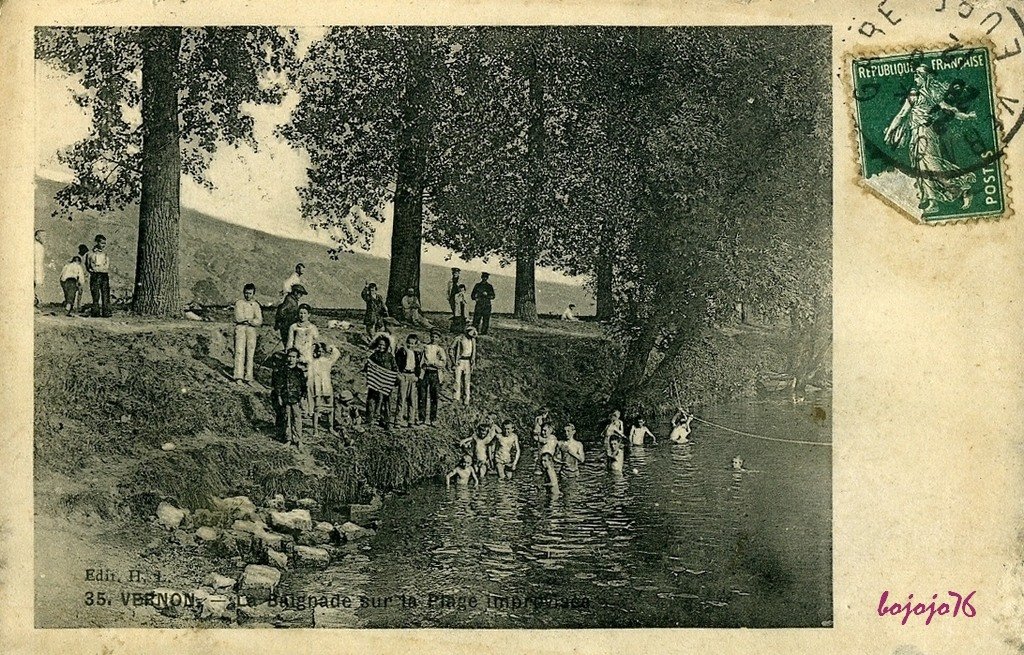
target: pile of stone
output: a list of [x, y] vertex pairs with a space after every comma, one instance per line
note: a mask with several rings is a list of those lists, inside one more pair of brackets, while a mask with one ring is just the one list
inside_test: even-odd
[[[163, 501], [157, 507], [154, 522], [171, 533], [170, 541], [181, 544], [199, 546], [218, 556], [228, 557], [242, 570], [238, 579], [214, 572], [209, 574], [200, 587], [190, 594], [164, 588], [153, 591], [154, 607], [166, 616], [181, 616], [190, 609], [196, 617], [272, 624], [281, 620], [281, 612], [269, 609], [268, 601], [276, 593], [283, 572], [293, 567], [326, 567], [350, 549], [345, 546], [373, 536], [375, 531], [349, 521], [338, 525], [313, 519], [319, 508], [316, 500], [305, 498], [291, 502], [279, 494], [267, 499], [260, 508], [245, 496], [212, 499], [211, 508], [191, 512]], [[185, 598], [190, 602], [171, 602], [180, 598]]]

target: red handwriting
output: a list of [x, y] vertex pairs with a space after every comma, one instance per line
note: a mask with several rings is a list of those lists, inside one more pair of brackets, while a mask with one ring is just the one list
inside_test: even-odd
[[945, 600], [939, 601], [937, 593], [932, 595], [930, 603], [914, 602], [914, 593], [909, 594], [906, 603], [893, 602], [890, 606], [886, 604], [889, 596], [888, 590], [882, 592], [878, 605], [877, 612], [880, 617], [902, 615], [901, 625], [906, 625], [911, 615], [918, 616], [927, 615], [924, 625], [929, 625], [935, 616], [943, 616], [949, 614], [954, 617], [961, 616], [972, 619], [976, 614], [976, 610], [971, 603], [975, 590], [965, 595], [952, 591], [947, 591], [949, 603]]

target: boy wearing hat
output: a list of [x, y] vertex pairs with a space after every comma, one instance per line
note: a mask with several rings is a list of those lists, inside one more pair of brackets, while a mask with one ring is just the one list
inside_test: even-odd
[[459, 291], [461, 269], [457, 267], [451, 267], [451, 278], [448, 283], [447, 290], [447, 296], [453, 317], [456, 315], [456, 306], [455, 299]]
[[299, 301], [301, 297], [308, 294], [304, 286], [300, 284], [295, 284], [288, 293], [278, 307], [274, 326], [279, 332], [281, 336], [281, 342], [284, 347], [287, 343], [291, 326], [299, 321]]

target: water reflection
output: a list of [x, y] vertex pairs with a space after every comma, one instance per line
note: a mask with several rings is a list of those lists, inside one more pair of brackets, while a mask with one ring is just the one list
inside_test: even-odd
[[[606, 470], [598, 444], [589, 444], [579, 477], [562, 480], [561, 495], [553, 496], [543, 487], [543, 477], [523, 466], [509, 482], [489, 476], [480, 488], [427, 484], [386, 503], [381, 515], [382, 527], [370, 551], [356, 553], [315, 577], [322, 587], [379, 595], [416, 595], [417, 607], [360, 608], [336, 619], [373, 627], [442, 626], [460, 627], [695, 626], [819, 626], [831, 617], [830, 448], [761, 442], [702, 426], [695, 431], [695, 443], [632, 448], [623, 474]], [[775, 437], [830, 441], [829, 425], [806, 417], [811, 408], [763, 405], [721, 407], [713, 416], [716, 422]], [[737, 473], [730, 468], [735, 455], [759, 473]], [[437, 598], [476, 598], [475, 604], [447, 606]]]

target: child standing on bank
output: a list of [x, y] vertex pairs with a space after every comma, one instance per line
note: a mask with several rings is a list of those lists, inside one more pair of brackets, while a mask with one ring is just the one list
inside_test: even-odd
[[72, 316], [76, 301], [84, 285], [85, 275], [81, 262], [81, 257], [75, 256], [71, 258], [70, 262], [63, 267], [60, 278], [60, 282], [64, 295], [64, 306], [67, 316]]
[[86, 270], [89, 274], [90, 290], [92, 298], [91, 317], [112, 317], [109, 277], [110, 264], [108, 255], [105, 249], [107, 244], [106, 238], [101, 234], [95, 236], [95, 245], [86, 257], [85, 266]]
[[302, 411], [301, 404], [307, 393], [307, 381], [299, 361], [299, 351], [291, 347], [286, 353], [285, 360], [277, 365], [272, 373], [271, 398], [275, 412], [279, 438], [282, 442], [298, 446], [300, 445], [302, 433]]

